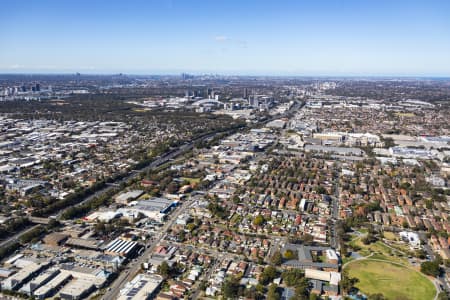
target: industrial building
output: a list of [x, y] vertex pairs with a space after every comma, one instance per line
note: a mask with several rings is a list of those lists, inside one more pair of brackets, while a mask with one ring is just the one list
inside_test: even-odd
[[129, 201], [134, 200], [141, 196], [144, 192], [145, 191], [139, 190], [133, 190], [123, 193], [122, 193], [115, 198], [116, 203], [127, 204]]
[[133, 255], [137, 250], [139, 246], [137, 242], [123, 240], [123, 239], [118, 238], [110, 242], [106, 247], [104, 253], [108, 255], [116, 256], [129, 257]]
[[52, 268], [42, 273], [38, 276], [21, 287], [20, 292], [22, 292], [28, 295], [32, 296], [34, 291], [44, 285], [51, 280], [57, 276], [60, 272], [57, 268]]
[[82, 299], [93, 291], [94, 291], [96, 287], [95, 286], [89, 278], [78, 278], [76, 279], [71, 281], [66, 285], [63, 287], [59, 293], [60, 298], [62, 299], [75, 300]]
[[2, 282], [2, 289], [11, 290], [16, 290], [20, 288], [24, 284], [31, 279], [43, 269], [49, 265], [49, 262], [38, 263], [32, 262], [27, 262], [27, 264], [19, 271], [13, 275], [9, 277]]
[[170, 200], [165, 198], [156, 197], [146, 200], [131, 202], [130, 205], [125, 209], [135, 214], [139, 213], [151, 219], [160, 221], [164, 219], [165, 215], [174, 207], [177, 205], [177, 201]]
[[163, 280], [161, 276], [154, 274], [138, 274], [134, 279], [126, 284], [124, 288], [120, 291], [120, 295], [116, 300], [140, 300], [151, 299], [155, 296], [158, 291]]
[[[111, 273], [102, 267], [86, 267], [80, 263], [62, 263], [54, 265], [50, 267], [51, 263], [46, 261], [43, 262], [35, 258], [18, 258], [14, 257], [14, 270], [18, 267], [19, 271], [11, 275], [2, 282], [2, 290], [18, 291], [31, 297], [38, 299], [44, 299], [57, 295], [63, 299], [80, 299], [84, 298], [96, 289], [102, 288], [106, 282]], [[99, 255], [106, 256], [102, 254], [99, 251]], [[119, 257], [110, 257], [113, 259]], [[112, 269], [117, 269], [117, 266]]]
[[101, 288], [106, 284], [107, 280], [111, 273], [107, 271], [102, 268], [97, 268], [83, 267], [75, 265], [71, 263], [59, 264], [60, 269], [68, 272], [76, 279], [86, 279], [90, 283], [94, 284], [96, 288]]
[[46, 244], [53, 246], [57, 246], [61, 245], [64, 241], [66, 241], [69, 236], [70, 235], [62, 233], [56, 232], [46, 235], [43, 239], [43, 242]]
[[65, 244], [65, 245], [83, 249], [96, 250], [100, 249], [100, 245], [104, 242], [103, 241], [94, 239], [71, 238], [69, 238]]
[[38, 299], [44, 299], [53, 295], [72, 278], [72, 275], [67, 272], [63, 271], [60, 273], [54, 278], [46, 284], [42, 286], [33, 292], [34, 296]]

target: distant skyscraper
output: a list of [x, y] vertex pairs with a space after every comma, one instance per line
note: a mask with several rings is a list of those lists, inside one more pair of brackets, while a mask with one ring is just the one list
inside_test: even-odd
[[186, 73], [182, 73], [181, 76], [183, 80], [186, 80], [191, 79], [195, 76]]
[[249, 105], [254, 108], [258, 108], [259, 106], [259, 100], [257, 96], [253, 95], [249, 97]]
[[243, 98], [246, 99], [247, 99], [248, 95], [248, 89], [246, 88], [244, 88]]
[[36, 83], [35, 88], [35, 90], [39, 92], [40, 90], [40, 84], [38, 83]]

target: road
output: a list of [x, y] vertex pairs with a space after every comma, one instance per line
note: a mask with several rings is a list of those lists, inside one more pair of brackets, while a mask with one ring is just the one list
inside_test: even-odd
[[[450, 268], [445, 267], [445, 265], [440, 265], [443, 270], [442, 274], [437, 278], [436, 279], [437, 284], [438, 282], [439, 288], [441, 288], [449, 293], [450, 293], [450, 286], [445, 277], [447, 273], [450, 273]], [[427, 236], [427, 232], [423, 231], [419, 231], [419, 236], [422, 241], [424, 241], [423, 248], [427, 255], [427, 258], [431, 261], [435, 260], [436, 256], [432, 249], [426, 242], [428, 240]]]
[[42, 225], [38, 224], [33, 226], [19, 232], [5, 240], [1, 242], [0, 243], [0, 248], [5, 246], [11, 243], [18, 241], [21, 236], [31, 231], [40, 226]]
[[[149, 257], [155, 248], [163, 239], [166, 232], [173, 224], [181, 212], [183, 212], [188, 206], [192, 204], [192, 200], [188, 200], [175, 210], [169, 217], [169, 219], [161, 229], [158, 234], [158, 235], [153, 238], [143, 254], [137, 259], [129, 263], [126, 270], [122, 271], [117, 279], [113, 283], [108, 290], [102, 297], [103, 300], [115, 299], [119, 293], [121, 288], [126, 282], [130, 281], [143, 264]], [[133, 172], [128, 176], [109, 185], [95, 194], [82, 201], [79, 205], [109, 190], [122, 183], [134, 178], [144, 171], [155, 168], [184, 153], [193, 148], [195, 143], [198, 141], [208, 139], [224, 132], [219, 132], [205, 135], [183, 145], [179, 148], [162, 156], [151, 163], [147, 166], [137, 172]], [[305, 104], [304, 103], [296, 101], [292, 108], [283, 115], [275, 116], [262, 123], [265, 123], [281, 117], [286, 116], [299, 107]], [[217, 257], [232, 256], [229, 254], [221, 253], [212, 249], [201, 249], [215, 254]]]
[[[213, 273], [223, 261], [223, 258], [217, 258], [215, 263], [209, 267], [209, 269], [208, 271], [205, 275], [201, 276], [205, 279], [210, 279], [213, 274]], [[197, 288], [193, 294], [192, 293], [191, 299], [195, 300], [199, 298], [200, 294], [203, 291], [199, 288]]]
[[[86, 197], [86, 198], [74, 206], [79, 206], [115, 188], [121, 184], [137, 177], [142, 173], [154, 168], [156, 168], [168, 162], [172, 159], [178, 156], [187, 152], [193, 148], [196, 142], [214, 137], [216, 135], [226, 133], [232, 131], [230, 130], [224, 132], [212, 133], [201, 136], [195, 139], [188, 143], [182, 145], [177, 149], [169, 152], [152, 161], [149, 165], [138, 170], [132, 170], [129, 175], [112, 183], [109, 183], [103, 188], [91, 195]], [[62, 214], [69, 208], [67, 208], [60, 211], [56, 216], [60, 221]]]
[[331, 196], [332, 202], [332, 225], [330, 229], [330, 246], [335, 249], [338, 249], [340, 245], [339, 244], [339, 239], [337, 235], [337, 222], [339, 218], [339, 186], [338, 182], [339, 178], [336, 178], [335, 191], [335, 195]]
[[183, 202], [181, 206], [177, 207], [174, 212], [169, 215], [169, 219], [161, 228], [158, 234], [152, 238], [145, 251], [138, 259], [132, 261], [128, 264], [126, 269], [120, 273], [119, 277], [115, 280], [108, 290], [103, 296], [102, 299], [106, 300], [115, 299], [119, 293], [124, 283], [130, 281], [138, 271], [143, 263], [147, 261], [151, 254], [159, 243], [162, 241], [164, 236], [167, 231], [174, 223], [180, 214], [186, 210], [195, 200], [190, 200]]
[[[151, 243], [142, 255], [136, 260], [129, 263], [126, 270], [122, 271], [118, 277], [103, 296], [102, 299], [107, 300], [116, 298], [119, 293], [121, 288], [126, 282], [130, 281], [142, 265], [149, 257], [157, 245], [162, 241], [167, 229], [171, 227], [177, 218], [179, 214], [192, 204], [193, 201], [189, 200], [182, 204], [182, 206], [177, 208], [169, 217], [169, 219], [159, 232], [157, 236], [153, 238]], [[209, 134], [182, 146], [177, 150], [161, 157], [154, 161], [148, 166], [139, 171], [141, 172], [161, 165], [173, 158], [193, 148], [195, 142], [202, 139], [207, 139], [212, 137], [217, 134]], [[139, 175], [139, 173], [132, 173], [132, 174], [116, 183], [120, 184]], [[211, 249], [201, 249], [208, 252], [216, 254], [216, 257], [223, 257], [225, 254], [216, 251]], [[113, 188], [110, 184], [105, 190]], [[296, 103], [294, 107], [296, 107], [301, 104], [296, 102]], [[266, 121], [268, 122], [276, 117]], [[170, 244], [178, 244], [172, 242]], [[87, 199], [82, 202], [88, 201]]]
[[[231, 132], [235, 129], [230, 129], [225, 131], [214, 133], [205, 134], [198, 137], [189, 142], [182, 145], [177, 149], [162, 155], [149, 164], [149, 165], [138, 170], [132, 170], [129, 175], [121, 179], [116, 180], [115, 182], [109, 183], [103, 188], [91, 195], [87, 197], [83, 200], [74, 206], [79, 206], [115, 188], [121, 184], [137, 177], [142, 173], [154, 168], [158, 167], [166, 163], [172, 159], [178, 156], [187, 152], [193, 148], [196, 142], [204, 140], [210, 139], [217, 135]], [[304, 106], [306, 102], [301, 102], [296, 100], [291, 108], [291, 109], [280, 115], [274, 116], [263, 122], [261, 124], [267, 123], [276, 119], [288, 116], [294, 111]], [[56, 216], [59, 221], [62, 215], [67, 208], [61, 210]]]

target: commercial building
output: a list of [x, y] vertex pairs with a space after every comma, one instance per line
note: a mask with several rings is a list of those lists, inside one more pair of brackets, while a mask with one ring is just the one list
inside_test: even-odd
[[400, 157], [413, 158], [418, 158], [429, 159], [433, 158], [433, 154], [431, 151], [423, 149], [416, 148], [398, 147], [393, 147], [389, 148], [389, 151], [392, 156]]
[[89, 294], [94, 290], [95, 290], [95, 286], [90, 279], [78, 278], [76, 279], [71, 281], [66, 285], [63, 287], [59, 293], [60, 299], [76, 300], [81, 299], [88, 295]]
[[340, 132], [329, 132], [325, 133], [315, 133], [313, 134], [313, 138], [322, 140], [323, 141], [332, 141], [340, 143], [344, 142], [346, 138], [346, 133]]
[[366, 155], [364, 151], [358, 148], [354, 147], [337, 147], [331, 146], [311, 145], [305, 145], [305, 151], [308, 152], [315, 152], [330, 153], [334, 153], [340, 155], [348, 155], [361, 156]]
[[43, 238], [43, 242], [46, 244], [53, 246], [59, 246], [70, 236], [67, 234], [55, 232], [47, 235]]
[[125, 209], [120, 210], [125, 214], [125, 210], [129, 212], [129, 214], [141, 214], [151, 219], [160, 221], [164, 219], [165, 215], [170, 211], [170, 209], [176, 206], [178, 202], [160, 197], [155, 197], [150, 199], [146, 200], [131, 202], [129, 206]]
[[72, 278], [72, 275], [67, 272], [63, 271], [60, 273], [54, 278], [46, 284], [42, 286], [33, 292], [34, 296], [38, 299], [44, 299], [48, 297], [53, 295]]
[[111, 273], [107, 271], [100, 267], [96, 268], [88, 267], [83, 267], [75, 265], [71, 263], [67, 263], [59, 265], [60, 269], [68, 272], [76, 279], [86, 279], [90, 283], [94, 284], [96, 288], [101, 288], [106, 284], [107, 280]]
[[105, 250], [105, 254], [116, 256], [129, 257], [133, 255], [137, 250], [139, 246], [137, 242], [129, 241], [124, 240], [119, 238], [112, 241], [106, 246]]
[[139, 190], [134, 190], [123, 193], [122, 193], [115, 198], [115, 200], [117, 203], [126, 204], [132, 200], [134, 200], [141, 196], [144, 192], [145, 191]]
[[134, 279], [126, 284], [124, 288], [120, 291], [120, 295], [117, 300], [140, 300], [151, 299], [155, 296], [158, 291], [163, 280], [161, 276], [153, 274], [138, 274]]
[[30, 280], [43, 269], [49, 265], [49, 262], [38, 263], [32, 262], [28, 262], [22, 269], [10, 277], [9, 277], [2, 282], [2, 289], [11, 290], [15, 290], [19, 289], [22, 285]]
[[73, 238], [72, 238], [69, 238], [65, 244], [65, 245], [83, 249], [96, 250], [100, 249], [100, 245], [104, 242], [103, 241], [94, 239]]
[[21, 287], [20, 292], [22, 292], [26, 294], [31, 296], [35, 290], [39, 288], [44, 285], [58, 275], [60, 272], [57, 268], [52, 268], [42, 273], [31, 281]]

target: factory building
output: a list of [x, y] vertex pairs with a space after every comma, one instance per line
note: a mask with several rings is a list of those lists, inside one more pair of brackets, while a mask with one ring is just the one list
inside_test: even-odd
[[138, 201], [131, 202], [128, 207], [122, 209], [122, 211], [126, 210], [128, 213], [124, 212], [124, 214], [141, 214], [151, 219], [160, 221], [164, 219], [165, 215], [173, 208], [177, 205], [177, 201], [175, 201], [160, 197], [157, 197], [146, 200]]
[[10, 277], [9, 277], [2, 282], [2, 289], [9, 290], [16, 290], [20, 288], [24, 284], [30, 280], [43, 269], [49, 265], [48, 261], [43, 263], [37, 263], [31, 262], [26, 265], [19, 271]]
[[116, 300], [142, 300], [151, 299], [155, 296], [158, 291], [163, 280], [161, 276], [154, 274], [138, 274], [134, 279], [126, 284], [124, 288], [120, 291], [120, 295]]
[[110, 242], [106, 247], [104, 252], [105, 254], [115, 256], [130, 257], [135, 253], [139, 247], [138, 242], [128, 241], [119, 238]]
[[75, 300], [82, 299], [93, 291], [94, 291], [96, 287], [95, 286], [89, 278], [80, 278], [73, 280], [63, 287], [59, 293], [60, 299]]
[[22, 292], [28, 295], [32, 296], [34, 291], [36, 290], [50, 281], [57, 276], [60, 272], [57, 268], [52, 268], [42, 273], [31, 281], [22, 286], [22, 287], [19, 292]]
[[70, 280], [71, 280], [72, 276], [70, 273], [62, 271], [62, 272], [46, 284], [43, 286], [34, 291], [33, 295], [34, 293], [35, 298], [40, 299], [44, 299], [48, 297], [52, 296], [63, 286]]

